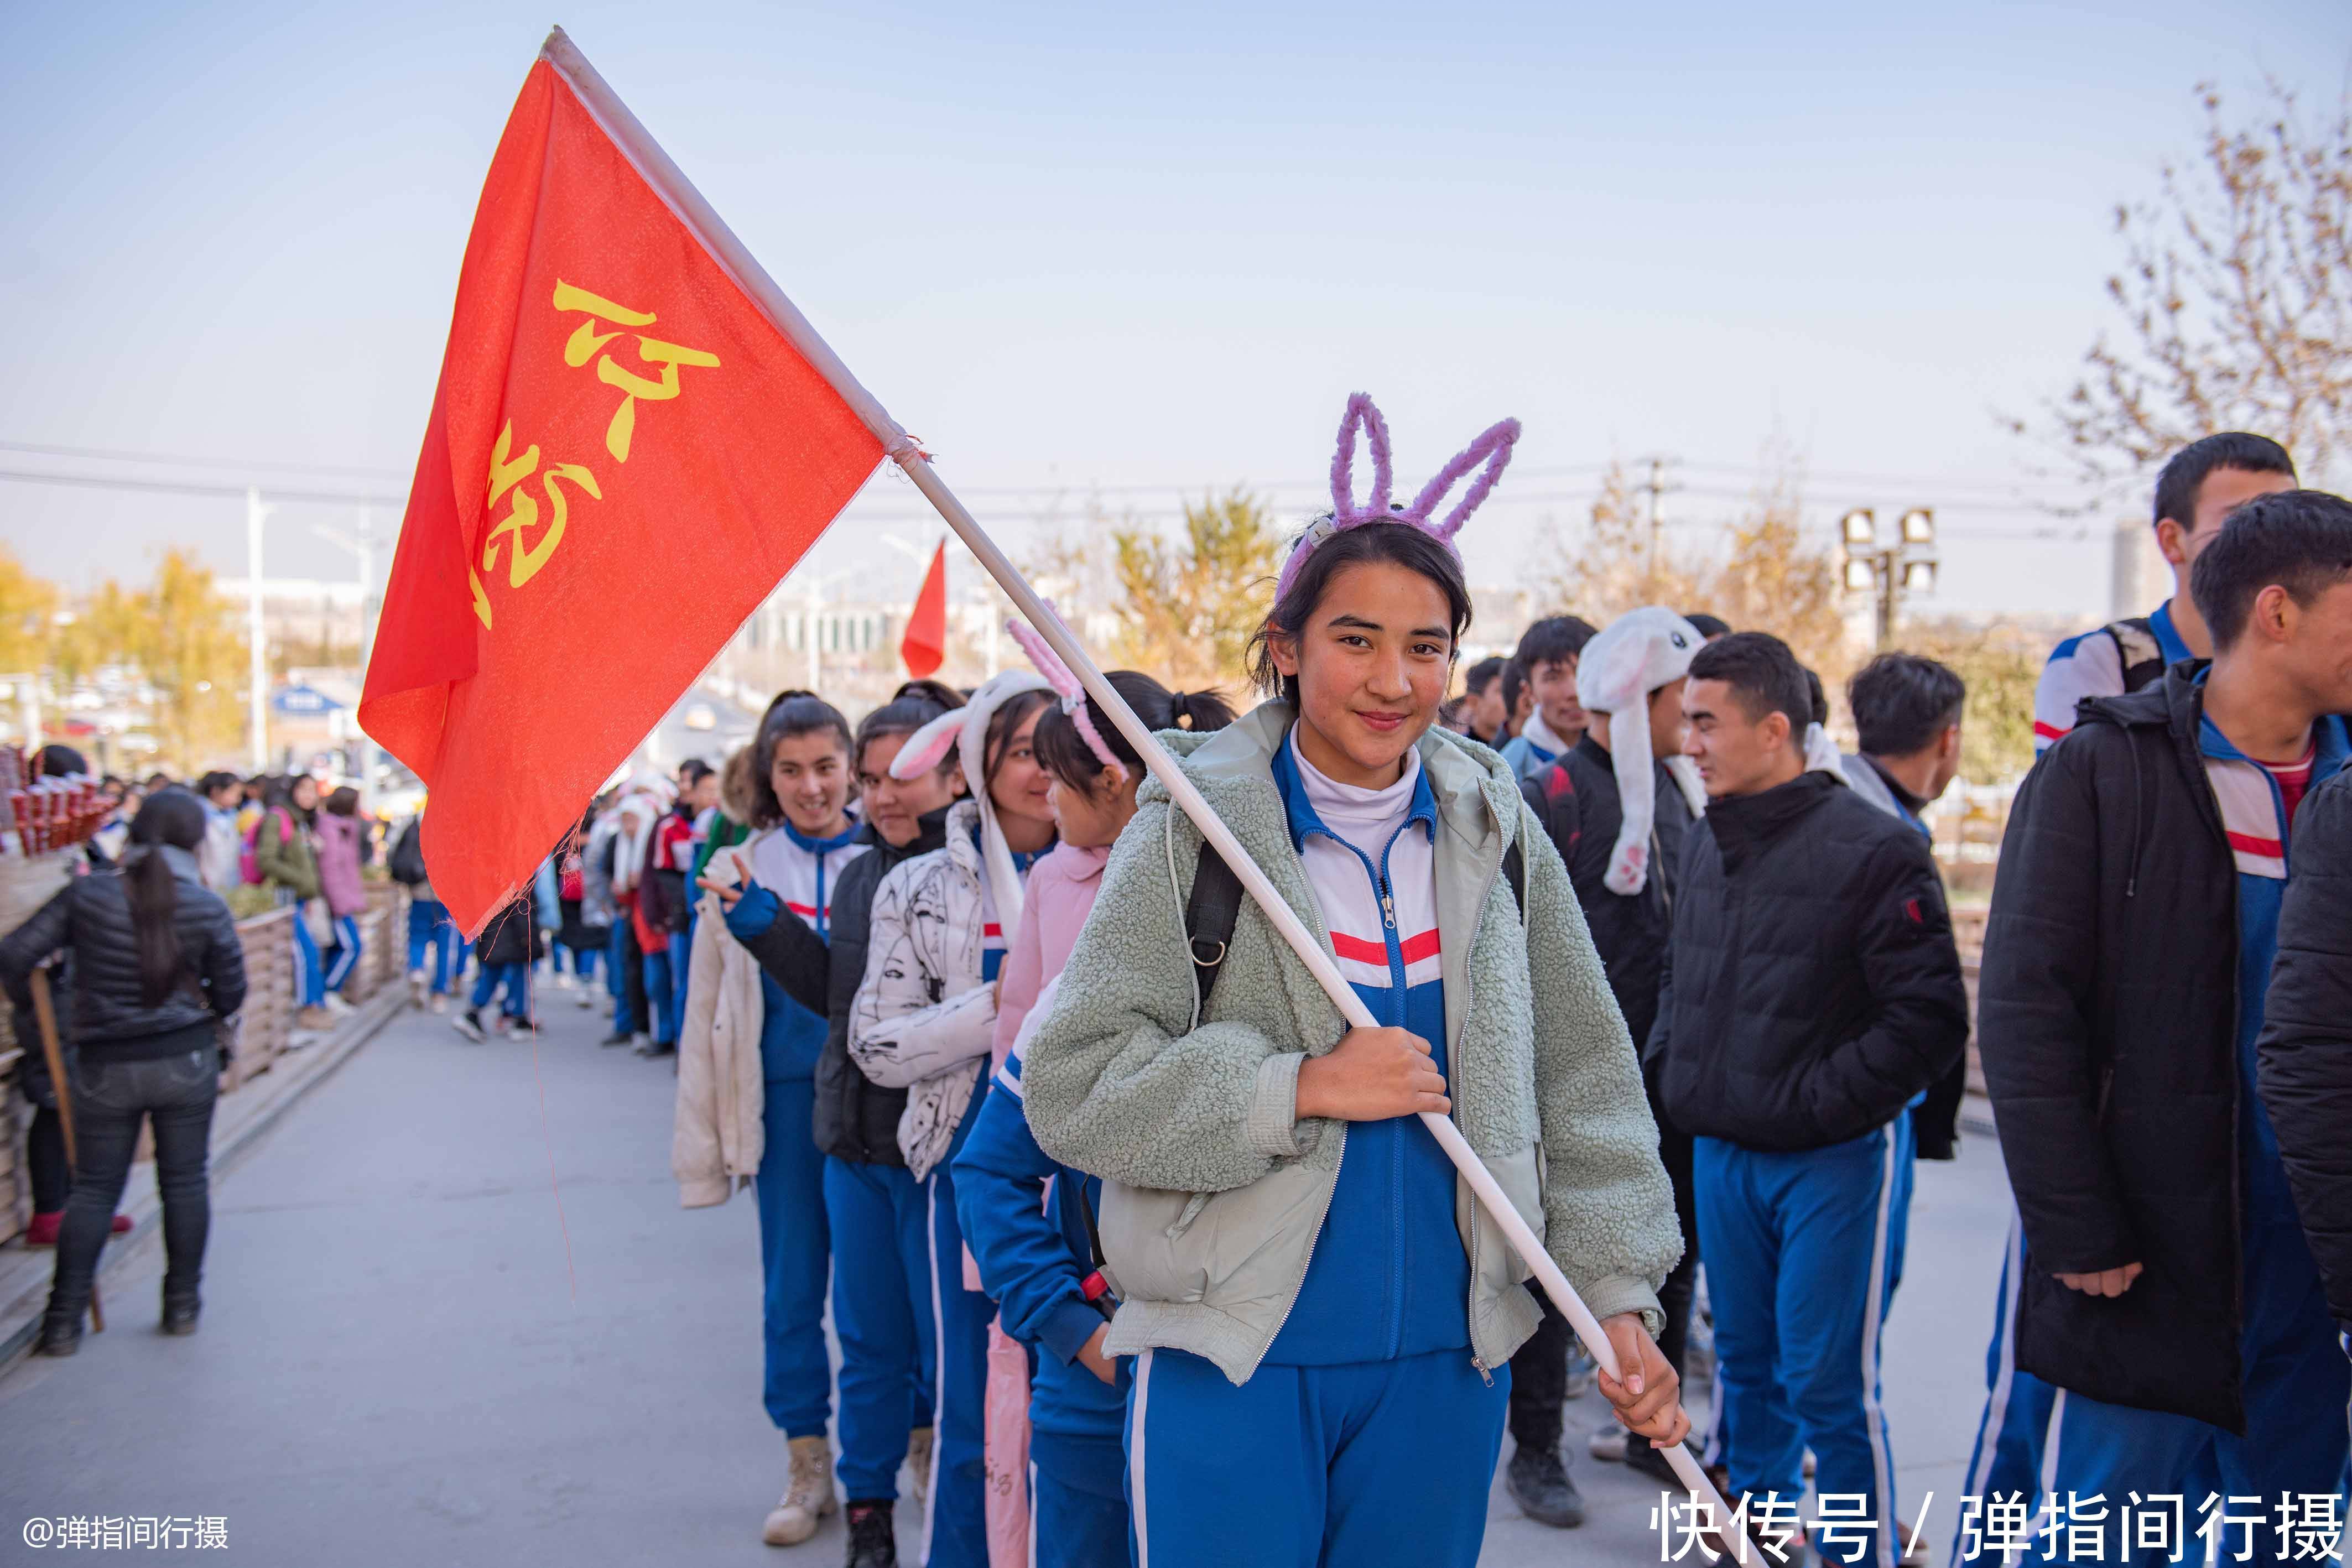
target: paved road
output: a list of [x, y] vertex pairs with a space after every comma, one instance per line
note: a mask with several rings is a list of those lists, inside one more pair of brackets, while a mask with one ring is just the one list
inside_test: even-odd
[[[28, 1515], [225, 1516], [229, 1549], [210, 1561], [255, 1565], [625, 1565], [837, 1563], [840, 1525], [789, 1554], [759, 1544], [758, 1523], [781, 1483], [783, 1446], [760, 1410], [755, 1218], [748, 1201], [685, 1213], [667, 1176], [672, 1079], [667, 1066], [594, 1048], [597, 1017], [545, 990], [549, 1028], [540, 1045], [466, 1046], [439, 1018], [404, 1014], [292, 1113], [217, 1193], [203, 1332], [184, 1341], [152, 1332], [161, 1250], [151, 1241], [110, 1283], [112, 1328], [69, 1361], [26, 1361], [0, 1382], [0, 1562], [47, 1561], [17, 1544]], [[1980, 1387], [1982, 1335], [2006, 1203], [1995, 1149], [1975, 1138], [1958, 1166], [1922, 1166], [1908, 1276], [1890, 1324], [1889, 1401], [1906, 1507], [1935, 1487], [1931, 1535], [1946, 1540]], [[1628, 1470], [1585, 1460], [1576, 1466], [1595, 1519], [1570, 1536], [1529, 1524], [1496, 1489], [1486, 1562], [1497, 1565], [1657, 1562], [1646, 1520], [1655, 1494]], [[1603, 1418], [1589, 1398], [1570, 1422], [1578, 1439]], [[902, 1542], [916, 1535], [902, 1504]]]

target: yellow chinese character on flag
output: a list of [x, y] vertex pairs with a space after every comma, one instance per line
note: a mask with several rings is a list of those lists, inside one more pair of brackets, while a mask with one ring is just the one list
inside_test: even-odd
[[[669, 401], [680, 394], [680, 367], [719, 368], [720, 361], [709, 352], [641, 335], [635, 336], [639, 361], [659, 368], [658, 379], [649, 379], [619, 366], [609, 355], [598, 360], [597, 379], [625, 393], [608, 427], [605, 445], [616, 461], [625, 462], [630, 453], [637, 401]], [[564, 345], [565, 364], [578, 370], [601, 354], [613, 339], [623, 335], [621, 329], [655, 325], [656, 314], [636, 311], [559, 279], [551, 301], [558, 312], [583, 312], [592, 319], [581, 322]], [[618, 324], [613, 330], [598, 332], [599, 324], [607, 321]]]
[[[572, 483], [592, 498], [603, 499], [593, 473], [581, 464], [559, 463], [550, 465], [541, 480], [551, 514], [543, 532], [532, 542], [528, 531], [540, 526], [540, 503], [520, 485], [538, 471], [541, 453], [533, 444], [519, 457], [512, 456], [513, 427], [509, 419], [494, 444], [488, 483], [489, 511], [494, 512], [501, 498], [512, 496], [508, 516], [497, 521], [484, 538], [479, 570], [495, 572], [504, 546], [511, 542], [508, 576], [509, 587], [520, 590], [548, 562], [561, 544], [568, 523], [567, 498], [558, 481]], [[487, 629], [492, 625], [492, 609], [479, 576], [468, 566], [476, 613]]]

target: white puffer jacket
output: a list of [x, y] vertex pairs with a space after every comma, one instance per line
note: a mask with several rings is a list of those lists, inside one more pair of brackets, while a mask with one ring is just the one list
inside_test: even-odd
[[884, 876], [872, 904], [866, 974], [850, 1012], [846, 1044], [853, 1061], [874, 1084], [910, 1091], [898, 1129], [898, 1146], [914, 1176], [921, 1179], [946, 1156], [991, 1051], [996, 1011], [995, 987], [983, 982], [983, 861], [974, 836], [979, 809], [965, 799], [947, 817], [945, 847], [901, 863]]

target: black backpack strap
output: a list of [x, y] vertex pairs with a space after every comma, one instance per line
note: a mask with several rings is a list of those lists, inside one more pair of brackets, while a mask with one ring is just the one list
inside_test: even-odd
[[[1201, 848], [1193, 883], [1186, 904], [1185, 925], [1195, 969], [1198, 1003], [1203, 1016], [1232, 938], [1244, 894], [1235, 872], [1213, 848], [1204, 842]], [[1500, 870], [1509, 885], [1523, 925], [1526, 917], [1526, 872], [1523, 847], [1516, 839], [1505, 852]]]
[[2137, 692], [2158, 681], [2166, 669], [2160, 647], [2148, 618], [2130, 618], [2111, 622], [2104, 630], [2117, 645], [2126, 694]]
[[1203, 841], [1199, 853], [1195, 879], [1185, 906], [1185, 925], [1195, 967], [1198, 1005], [1204, 1014], [1235, 927], [1244, 894], [1238, 875], [1214, 848]]

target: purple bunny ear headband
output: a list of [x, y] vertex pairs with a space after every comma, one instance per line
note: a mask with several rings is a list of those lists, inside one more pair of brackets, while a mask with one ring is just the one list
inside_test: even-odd
[[[1038, 632], [1017, 618], [1008, 618], [1007, 630], [1058, 696], [1062, 712], [1069, 716], [1094, 755], [1123, 782], [1129, 776], [1129, 768], [1108, 745], [1092, 720], [1084, 686]], [[1045, 601], [1049, 611], [1053, 601]]]
[[[1339, 533], [1371, 522], [1398, 522], [1421, 529], [1460, 559], [1454, 538], [1470, 514], [1485, 500], [1507, 465], [1521, 429], [1517, 419], [1506, 419], [1488, 428], [1446, 464], [1408, 506], [1391, 503], [1392, 469], [1390, 438], [1385, 421], [1367, 393], [1357, 392], [1349, 399], [1331, 469], [1332, 513], [1311, 525], [1295, 545], [1277, 579], [1276, 600], [1288, 592], [1301, 566], [1316, 548]], [[1352, 470], [1359, 427], [1368, 439], [1374, 468], [1371, 494], [1360, 507], [1354, 500]], [[1484, 466], [1456, 505], [1439, 523], [1430, 517], [1457, 482], [1483, 461]]]

